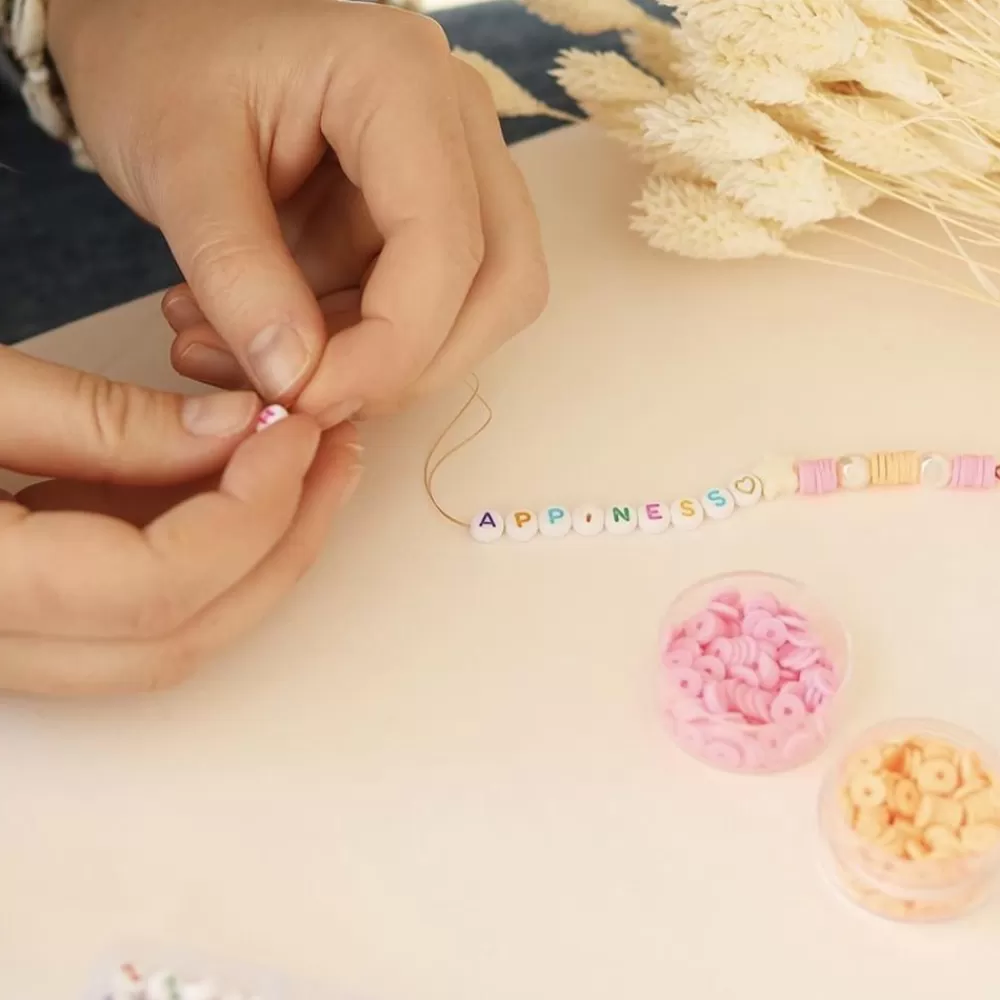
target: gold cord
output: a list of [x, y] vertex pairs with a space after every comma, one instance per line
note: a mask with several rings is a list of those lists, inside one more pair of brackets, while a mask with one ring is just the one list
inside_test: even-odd
[[[424, 486], [426, 494], [440, 515], [455, 525], [469, 527], [470, 522], [453, 515], [444, 508], [437, 498], [434, 491], [434, 478], [444, 463], [475, 440], [490, 426], [494, 415], [492, 409], [480, 392], [480, 380], [474, 373], [468, 381], [471, 391], [469, 398], [433, 444], [426, 458], [424, 468]], [[476, 401], [487, 411], [484, 421], [472, 432], [437, 458], [434, 457], [451, 432]]]

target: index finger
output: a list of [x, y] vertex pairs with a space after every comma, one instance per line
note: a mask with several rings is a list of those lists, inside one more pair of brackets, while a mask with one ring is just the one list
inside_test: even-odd
[[[393, 395], [424, 371], [450, 332], [483, 260], [484, 246], [478, 190], [461, 116], [459, 96], [448, 43], [440, 28], [428, 19], [386, 10], [386, 29], [395, 34], [387, 41], [384, 34], [373, 39], [381, 47], [392, 44], [399, 53], [389, 68], [363, 44], [353, 48], [350, 63], [338, 66], [332, 76], [322, 119], [323, 132], [351, 182], [358, 186], [385, 244], [363, 291], [360, 322], [330, 340], [319, 365], [298, 400], [303, 409], [320, 415], [349, 401], [368, 402]], [[358, 100], [344, 99], [353, 75], [362, 76], [357, 85]]]
[[122, 521], [96, 514], [54, 512], [32, 513], [12, 502], [0, 503], [0, 632], [86, 638], [149, 637], [169, 634], [247, 575], [282, 539], [295, 517], [306, 476], [318, 446], [319, 432], [313, 420], [296, 416], [246, 441], [238, 448], [222, 476], [218, 488], [189, 498], [141, 530]]

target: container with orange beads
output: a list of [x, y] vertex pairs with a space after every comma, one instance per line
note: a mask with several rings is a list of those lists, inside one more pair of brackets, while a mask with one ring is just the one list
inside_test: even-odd
[[902, 719], [868, 729], [834, 765], [823, 784], [819, 810], [826, 869], [835, 885], [857, 904], [878, 915], [902, 921], [939, 921], [961, 916], [985, 900], [997, 884], [1000, 873], [1000, 755], [973, 734], [946, 723], [924, 719]]

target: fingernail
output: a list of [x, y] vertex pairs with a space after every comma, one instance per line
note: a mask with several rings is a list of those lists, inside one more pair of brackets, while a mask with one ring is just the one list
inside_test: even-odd
[[321, 413], [318, 419], [320, 426], [325, 430], [333, 428], [355, 416], [364, 404], [362, 400], [349, 400], [330, 407]]
[[181, 418], [184, 428], [192, 435], [198, 437], [229, 437], [245, 431], [257, 414], [259, 402], [255, 394], [247, 392], [223, 392], [204, 396], [187, 398], [182, 405]]
[[295, 387], [309, 366], [310, 356], [302, 337], [292, 326], [273, 326], [258, 334], [248, 348], [248, 360], [257, 386], [267, 399], [272, 400], [285, 395]]
[[363, 474], [363, 466], [360, 464], [355, 464], [347, 472], [348, 480], [343, 491], [341, 499], [342, 506], [348, 504], [357, 490]]
[[235, 357], [227, 351], [202, 344], [195, 343], [184, 350], [178, 358], [177, 366], [181, 373], [209, 383], [239, 383], [246, 384], [245, 374]]
[[162, 309], [165, 317], [174, 331], [178, 333], [205, 321], [205, 317], [191, 296], [185, 292], [164, 298]]

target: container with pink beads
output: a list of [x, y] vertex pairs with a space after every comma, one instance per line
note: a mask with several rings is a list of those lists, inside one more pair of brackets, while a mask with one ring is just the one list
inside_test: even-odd
[[833, 885], [854, 903], [876, 915], [902, 922], [938, 922], [963, 916], [996, 892], [1000, 878], [1000, 755], [976, 735], [945, 722], [926, 719], [904, 719], [885, 722], [866, 731], [836, 760], [821, 789], [819, 808], [823, 866]]
[[719, 769], [739, 773], [775, 773], [790, 770], [812, 760], [827, 744], [832, 718], [849, 675], [849, 639], [839, 622], [802, 584], [782, 576], [750, 571], [711, 577], [683, 591], [672, 604], [663, 623], [660, 645], [660, 672], [667, 727], [675, 740], [688, 754]]

